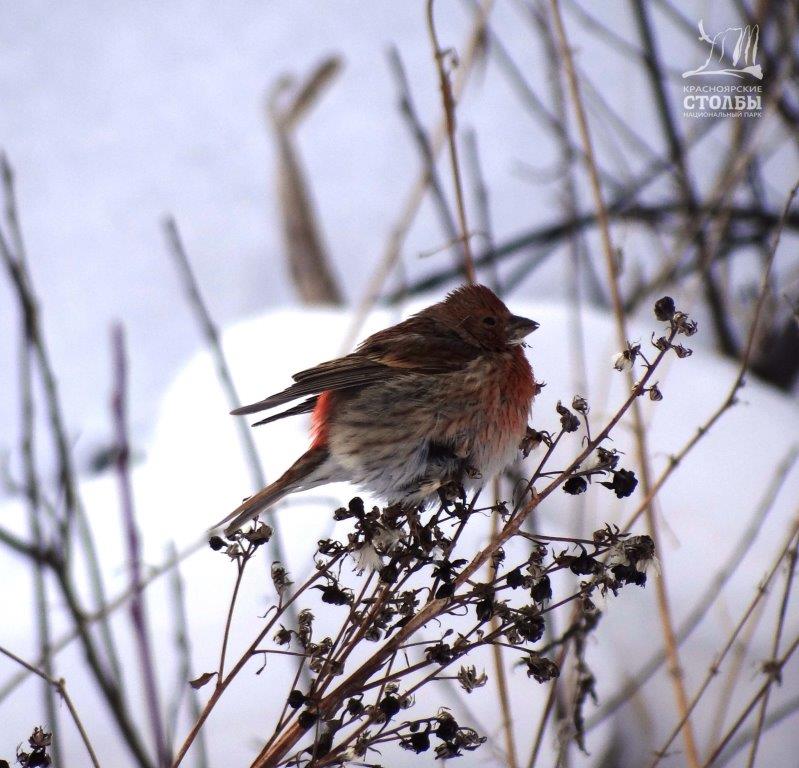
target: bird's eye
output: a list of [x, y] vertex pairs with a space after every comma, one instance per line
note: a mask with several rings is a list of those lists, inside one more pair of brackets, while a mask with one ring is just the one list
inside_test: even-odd
[[496, 324], [496, 319], [491, 316], [487, 316], [483, 318], [483, 323], [487, 326], [495, 326]]

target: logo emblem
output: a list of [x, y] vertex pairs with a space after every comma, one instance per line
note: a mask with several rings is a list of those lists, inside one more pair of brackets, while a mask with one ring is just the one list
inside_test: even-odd
[[755, 24], [728, 28], [711, 37], [705, 32], [701, 18], [698, 23], [699, 39], [710, 46], [707, 59], [699, 68], [681, 73], [684, 79], [699, 75], [722, 76], [727, 75], [739, 78], [749, 75], [759, 80], [763, 79], [762, 67], [756, 62], [759, 39], [759, 26]]

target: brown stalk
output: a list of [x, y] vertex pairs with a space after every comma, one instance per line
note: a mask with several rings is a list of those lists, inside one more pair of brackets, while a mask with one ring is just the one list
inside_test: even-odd
[[[427, 178], [423, 169], [409, 191], [396, 222], [391, 229], [386, 248], [356, 308], [353, 321], [345, 337], [342, 347], [342, 351], [349, 351], [365, 319], [377, 301], [383, 286], [400, 258], [405, 239], [418, 211], [427, 189]], [[476, 18], [465, 43], [453, 86], [453, 94], [455, 101], [459, 99], [465, 87], [474, 64], [482, 50], [486, 21], [493, 7], [495, 0], [486, 0], [476, 13]], [[430, 143], [434, 157], [438, 155], [446, 137], [446, 124], [444, 119], [433, 134]]]
[[[770, 660], [767, 665], [779, 657], [780, 646], [784, 630], [788, 604], [790, 597], [796, 571], [797, 557], [799, 546], [799, 538], [794, 544], [793, 548], [788, 555], [786, 581], [777, 621], [773, 637]], [[780, 679], [775, 674], [767, 672], [768, 677], [767, 686], [762, 698], [754, 734], [747, 763], [747, 768], [753, 768], [755, 764], [759, 745], [766, 716], [771, 688], [774, 681]]]
[[[799, 457], [799, 444], [792, 447], [775, 471], [746, 528], [741, 534], [726, 560], [718, 568], [701, 596], [677, 630], [677, 640], [680, 645], [691, 635], [721, 594], [724, 586], [735, 572], [760, 531], [789, 473]], [[587, 730], [603, 722], [636, 694], [653, 676], [666, 660], [665, 650], [661, 649], [632, 675], [632, 679], [617, 693], [605, 700], [600, 708], [588, 722]]]
[[647, 492], [646, 496], [632, 515], [625, 523], [624, 530], [628, 530], [648, 507], [671, 474], [686, 456], [728, 410], [736, 404], [738, 391], [745, 385], [745, 377], [749, 367], [761, 315], [768, 291], [770, 277], [786, 219], [799, 187], [799, 180], [788, 194], [781, 218], [778, 223], [768, 258], [763, 273], [754, 313], [738, 371], [725, 397], [719, 406], [697, 430], [693, 437], [687, 442], [679, 452], [672, 456], [663, 472]]
[[449, 54], [440, 47], [435, 27], [434, 12], [434, 0], [427, 0], [427, 24], [438, 74], [448, 140], [450, 160], [456, 199], [456, 207], [460, 226], [464, 260], [462, 265], [465, 279], [470, 283], [477, 282], [472, 253], [470, 232], [467, 224], [462, 182], [455, 133], [456, 118], [455, 113], [455, 101], [445, 61]]
[[775, 677], [779, 677], [783, 668], [799, 647], [799, 636], [797, 636], [782, 656], [771, 661], [767, 680], [753, 697], [733, 724], [707, 760], [703, 763], [702, 768], [707, 768], [713, 764], [723, 751], [732, 738], [753, 711], [759, 702], [766, 696], [774, 681]]
[[[722, 649], [711, 664], [705, 677], [691, 700], [687, 710], [658, 751], [649, 768], [655, 768], [668, 753], [669, 748], [682, 729], [684, 724], [706, 692], [710, 684], [718, 673], [722, 663], [735, 644], [739, 635], [748, 622], [760, 602], [766, 594], [770, 582], [790, 550], [791, 545], [799, 529], [799, 517], [793, 520], [785, 543], [763, 581], [759, 584], [755, 595], [745, 609]], [[717, 754], [723, 748], [723, 744], [716, 750]]]
[[285, 94], [294, 81], [285, 75], [273, 87], [268, 100], [267, 114], [275, 137], [277, 170], [276, 176], [277, 196], [280, 211], [284, 243], [291, 277], [301, 301], [306, 304], [339, 305], [343, 304], [343, 296], [332, 269], [329, 254], [325, 246], [310, 193], [310, 186], [302, 167], [294, 136], [298, 123], [341, 68], [341, 60], [335, 56], [325, 59], [317, 65], [304, 82], [294, 89], [288, 104], [279, 106], [279, 98]]
[[[612, 244], [608, 218], [595, 161], [591, 136], [584, 110], [567, 37], [561, 16], [558, 0], [550, 0], [561, 58], [564, 65], [586, 159], [586, 164], [599, 224], [620, 348], [626, 347], [628, 337], [624, 310], [619, 285], [617, 258]], [[656, 579], [658, 608], [677, 709], [682, 714], [687, 713], [687, 698], [666, 585], [666, 578]], [[651, 485], [645, 429], [640, 406], [637, 400], [632, 405], [635, 436], [643, 490], [647, 496]], [[691, 722], [686, 718], [684, 733], [684, 741], [689, 767], [699, 768], [699, 757]], [[656, 517], [650, 505], [645, 510], [649, 531], [657, 548], [658, 541]]]

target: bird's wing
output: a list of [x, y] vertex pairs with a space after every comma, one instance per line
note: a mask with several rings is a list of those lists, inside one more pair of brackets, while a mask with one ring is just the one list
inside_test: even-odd
[[[273, 408], [304, 396], [314, 396], [324, 391], [345, 389], [367, 385], [400, 375], [415, 373], [434, 375], [453, 372], [461, 369], [479, 354], [479, 349], [466, 344], [455, 332], [417, 316], [371, 336], [352, 354], [323, 363], [293, 375], [295, 383], [286, 389], [257, 402], [235, 409], [231, 414], [238, 415], [249, 414]], [[315, 396], [285, 412], [258, 423], [312, 410], [315, 403]]]

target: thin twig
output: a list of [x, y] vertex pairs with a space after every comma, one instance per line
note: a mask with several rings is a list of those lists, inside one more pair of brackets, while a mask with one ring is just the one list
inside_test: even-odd
[[111, 399], [111, 412], [116, 439], [115, 462], [123, 532], [126, 546], [131, 592], [129, 609], [139, 660], [139, 666], [144, 692], [145, 705], [156, 750], [158, 765], [167, 768], [170, 762], [169, 750], [164, 733], [156, 676], [155, 661], [153, 653], [142, 586], [141, 559], [141, 546], [134, 505], [129, 469], [130, 449], [127, 422], [127, 361], [123, 328], [116, 324], [112, 330], [112, 346], [114, 387]]
[[[184, 583], [179, 566], [177, 564], [172, 570], [171, 582], [173, 598], [173, 614], [175, 622], [175, 645], [181, 661], [177, 674], [175, 694], [172, 709], [171, 726], [168, 730], [169, 744], [173, 742], [179, 719], [181, 703], [187, 688], [186, 681], [190, 678], [192, 666], [191, 636], [186, 608], [186, 601]], [[198, 768], [209, 768], [205, 731], [198, 735], [194, 756]], [[198, 691], [193, 686], [188, 686], [188, 704], [190, 717], [195, 720], [199, 717], [201, 710]], [[167, 560], [178, 561], [179, 556], [174, 543], [170, 543], [167, 553]]]
[[434, 16], [434, 0], [427, 0], [427, 24], [439, 79], [439, 84], [445, 116], [446, 128], [448, 138], [451, 167], [456, 198], [456, 205], [460, 227], [464, 258], [463, 265], [464, 276], [469, 283], [476, 283], [476, 276], [470, 241], [470, 231], [467, 224], [462, 182], [455, 133], [456, 118], [455, 113], [456, 104], [448, 74], [445, 65], [445, 60], [449, 54], [441, 49], [436, 32]]
[[[571, 52], [562, 19], [558, 0], [551, 0], [554, 24], [561, 58], [563, 62], [575, 112], [578, 127], [586, 157], [586, 165], [598, 219], [620, 349], [625, 348], [628, 338], [625, 314], [620, 290], [617, 257], [611, 239], [609, 221], [595, 161], [591, 136], [582, 103], [579, 84], [575, 73]], [[683, 715], [687, 710], [687, 697], [666, 586], [666, 577], [656, 579], [656, 591], [659, 615], [668, 658], [673, 690], [678, 710]], [[635, 437], [643, 490], [648, 496], [650, 486], [649, 456], [640, 404], [637, 400], [632, 404], [632, 411]], [[699, 756], [691, 723], [686, 717], [684, 740], [688, 764], [693, 768], [699, 768]], [[650, 504], [645, 511], [649, 531], [657, 547], [658, 541], [656, 520], [653, 509]], [[628, 371], [630, 381], [633, 371]]]
[[391, 46], [387, 54], [390, 68], [394, 76], [399, 95], [399, 110], [408, 126], [421, 159], [426, 178], [444, 235], [453, 245], [457, 246], [455, 267], [463, 264], [466, 257], [463, 243], [458, 235], [457, 225], [444, 191], [436, 166], [435, 159], [427, 134], [415, 110], [408, 80], [399, 52], [395, 46]]
[[67, 706], [89, 756], [91, 762], [94, 768], [101, 768], [93, 747], [87, 733], [71, 698], [67, 692], [64, 679], [55, 679], [36, 667], [30, 664], [3, 646], [0, 646], [0, 653], [26, 669], [30, 673], [36, 675], [52, 686]]
[[[732, 548], [729, 555], [717, 569], [714, 576], [707, 585], [702, 596], [698, 599], [686, 618], [681, 623], [676, 634], [680, 646], [690, 636], [722, 593], [724, 586], [736, 572], [748, 550], [750, 549], [775, 502], [778, 494], [790, 472], [799, 457], [799, 445], [794, 445], [780, 463], [762, 497], [757, 505], [749, 523]], [[589, 720], [586, 728], [590, 729], [604, 721], [634, 696], [653, 676], [660, 668], [666, 659], [665, 650], [661, 649], [648, 662], [643, 665], [631, 676], [631, 680], [619, 691], [611, 697], [605, 700], [602, 706]]]
[[[661, 747], [655, 754], [655, 758], [649, 768], [655, 768], [668, 753], [669, 748], [682, 729], [685, 722], [701, 700], [711, 683], [716, 676], [726, 656], [734, 646], [739, 635], [748, 622], [753, 613], [763, 598], [772, 579], [789, 552], [792, 543], [799, 529], [799, 517], [793, 519], [789, 533], [784, 545], [780, 550], [772, 566], [758, 587], [755, 595], [745, 609], [720, 652], [715, 657], [707, 672], [705, 677], [689, 703], [686, 713], [682, 716]], [[720, 752], [723, 745], [715, 751]]]
[[[391, 229], [384, 253], [369, 280], [362, 296], [356, 307], [353, 320], [342, 345], [343, 351], [348, 351], [354, 342], [365, 319], [379, 298], [383, 285], [400, 259], [403, 244], [423, 200], [427, 187], [427, 178], [423, 170], [417, 178], [409, 191], [395, 223]], [[459, 99], [466, 85], [474, 63], [483, 49], [484, 35], [487, 19], [493, 7], [495, 0], [486, 0], [475, 13], [475, 19], [465, 44], [453, 86], [454, 100]], [[446, 122], [444, 118], [433, 134], [430, 143], [434, 157], [438, 155], [446, 137]]]
[[760, 701], [766, 696], [774, 681], [775, 677], [779, 677], [783, 668], [799, 647], [799, 636], [797, 636], [782, 656], [770, 662], [767, 680], [744, 708], [739, 716], [719, 743], [707, 760], [703, 763], [702, 768], [707, 768], [713, 764], [726, 747], [732, 738], [749, 716]]
[[[788, 604], [790, 597], [796, 571], [797, 556], [799, 547], [799, 538], [794, 544], [793, 549], [788, 553], [786, 581], [777, 621], [773, 637], [770, 660], [763, 667], [769, 667], [779, 656], [780, 646], [784, 630]], [[746, 768], [754, 768], [761, 736], [766, 716], [770, 693], [772, 686], [768, 685], [762, 698]], [[768, 677], [769, 684], [778, 679], [775, 675], [769, 672]]]

